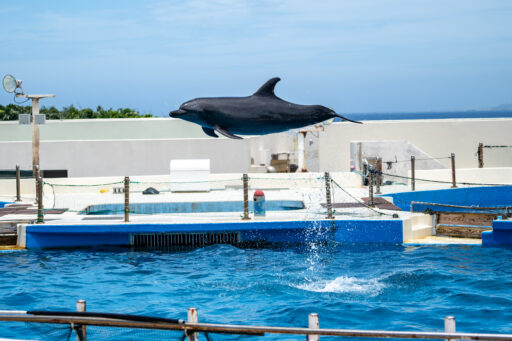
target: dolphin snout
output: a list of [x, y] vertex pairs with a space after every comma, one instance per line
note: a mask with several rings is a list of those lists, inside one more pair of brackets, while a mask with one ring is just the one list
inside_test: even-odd
[[169, 114], [170, 117], [178, 117], [186, 113], [186, 111], [181, 109], [176, 110], [172, 111]]

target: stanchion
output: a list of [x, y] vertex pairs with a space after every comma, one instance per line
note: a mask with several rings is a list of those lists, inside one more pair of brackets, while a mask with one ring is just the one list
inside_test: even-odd
[[21, 201], [21, 189], [20, 191], [21, 185], [20, 186], [21, 181], [20, 166], [18, 165], [16, 165], [16, 201], [19, 202]]
[[382, 172], [382, 158], [378, 157], [376, 161], [376, 194], [381, 194], [380, 188], [382, 184], [382, 177], [383, 179]]
[[[312, 313], [308, 315], [308, 328], [313, 329], [319, 329], [319, 321], [318, 314], [314, 313]], [[319, 336], [317, 335], [307, 335], [307, 341], [319, 341]]]
[[325, 182], [326, 198], [327, 211], [327, 215], [326, 219], [334, 219], [333, 214], [332, 204], [331, 195], [331, 180], [329, 172], [325, 172], [324, 175]]
[[483, 143], [479, 143], [478, 150], [477, 149], [478, 161], [478, 168], [483, 168], [484, 164], [483, 159]]
[[456, 182], [456, 178], [455, 161], [455, 154], [453, 153], [451, 153], [451, 159], [452, 177], [452, 188], [457, 188]]
[[124, 222], [129, 222], [129, 186], [130, 182], [129, 177], [126, 176], [124, 179], [124, 193], [125, 197], [124, 204]]
[[[77, 339], [77, 341], [86, 341], [87, 339], [87, 327], [82, 325], [76, 327]], [[76, 311], [79, 312], [86, 312], [86, 301], [84, 300], [77, 300], [76, 303]]]
[[[198, 323], [198, 316], [197, 309], [195, 308], [189, 308], [187, 312], [187, 323]], [[191, 341], [198, 341], [198, 334], [194, 332], [188, 335], [188, 340]]]
[[242, 219], [244, 220], [248, 220], [250, 219], [249, 214], [248, 187], [248, 176], [247, 174], [243, 174], [243, 193], [244, 199], [243, 197], [244, 203], [244, 211]]
[[369, 171], [369, 206], [371, 207], [375, 207], [374, 203], [373, 188], [374, 179], [375, 177], [373, 168], [370, 168]]
[[415, 191], [415, 156], [411, 156], [411, 190], [414, 191]]
[[[456, 325], [455, 318], [452, 316], [448, 316], [444, 318], [444, 329], [445, 333], [456, 333]], [[445, 341], [451, 341], [451, 339], [445, 339]]]
[[44, 218], [43, 197], [43, 182], [41, 177], [38, 177], [36, 181], [36, 189], [37, 207], [38, 205], [37, 214], [37, 224], [40, 224], [44, 223]]

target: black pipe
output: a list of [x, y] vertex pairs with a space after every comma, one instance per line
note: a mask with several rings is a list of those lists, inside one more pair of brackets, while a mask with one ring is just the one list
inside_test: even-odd
[[83, 317], [92, 317], [105, 318], [125, 320], [129, 321], [146, 322], [161, 322], [175, 324], [184, 324], [185, 321], [181, 319], [174, 319], [155, 317], [136, 315], [109, 313], [83, 312], [76, 312], [54, 311], [47, 311], [35, 310], [33, 311], [27, 311], [27, 314], [33, 315], [48, 316], [60, 316]]

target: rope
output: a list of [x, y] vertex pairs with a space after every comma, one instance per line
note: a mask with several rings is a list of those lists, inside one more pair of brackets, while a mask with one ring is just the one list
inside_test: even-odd
[[85, 184], [81, 185], [71, 184], [56, 184], [43, 181], [43, 184], [46, 184], [51, 186], [66, 187], [89, 187], [106, 186], [118, 184], [123, 184], [124, 182], [125, 181], [120, 181], [111, 183], [97, 184]]
[[[457, 182], [457, 184], [472, 186], [511, 186], [511, 184], [498, 184], [482, 183], [462, 182]], [[414, 178], [415, 181], [420, 181], [436, 183], [451, 184], [452, 184], [452, 181], [432, 180], [426, 179]], [[381, 173], [379, 174], [383, 175], [405, 179], [412, 179], [412, 177], [403, 176], [380, 172], [374, 171], [377, 173]]]
[[364, 206], [370, 210], [375, 212], [381, 215], [393, 216], [393, 214], [389, 214], [387, 213], [381, 212], [366, 204], [362, 201], [359, 199], [355, 197], [347, 191], [340, 185], [334, 180], [331, 177], [331, 181], [339, 188], [345, 193], [357, 202]]
[[510, 145], [485, 145], [482, 147], [487, 148], [512, 148], [512, 146]]
[[[450, 155], [449, 157], [445, 157], [429, 158], [424, 158], [418, 159], [420, 158], [415, 158], [415, 161], [431, 160], [435, 160], [450, 159], [451, 157]], [[386, 163], [396, 163], [407, 162], [411, 162], [411, 159], [407, 160], [400, 160], [390, 161], [386, 161]]]

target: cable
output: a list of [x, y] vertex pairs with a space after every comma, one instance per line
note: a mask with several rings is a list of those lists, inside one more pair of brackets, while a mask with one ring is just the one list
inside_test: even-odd
[[[512, 184], [497, 184], [481, 183], [461, 182], [457, 182], [457, 184], [472, 186], [512, 186]], [[452, 184], [452, 181], [432, 180], [426, 179], [414, 178], [415, 181], [420, 181], [436, 183], [451, 184]], [[377, 173], [381, 173], [379, 174], [383, 175], [405, 179], [412, 179], [412, 177], [403, 176], [397, 175], [381, 172], [375, 171]]]
[[366, 204], [359, 199], [355, 197], [338, 184], [335, 180], [331, 179], [332, 182], [337, 186], [344, 192], [359, 203], [369, 209], [381, 215], [393, 216], [393, 214], [390, 214], [382, 212], [379, 211]]

